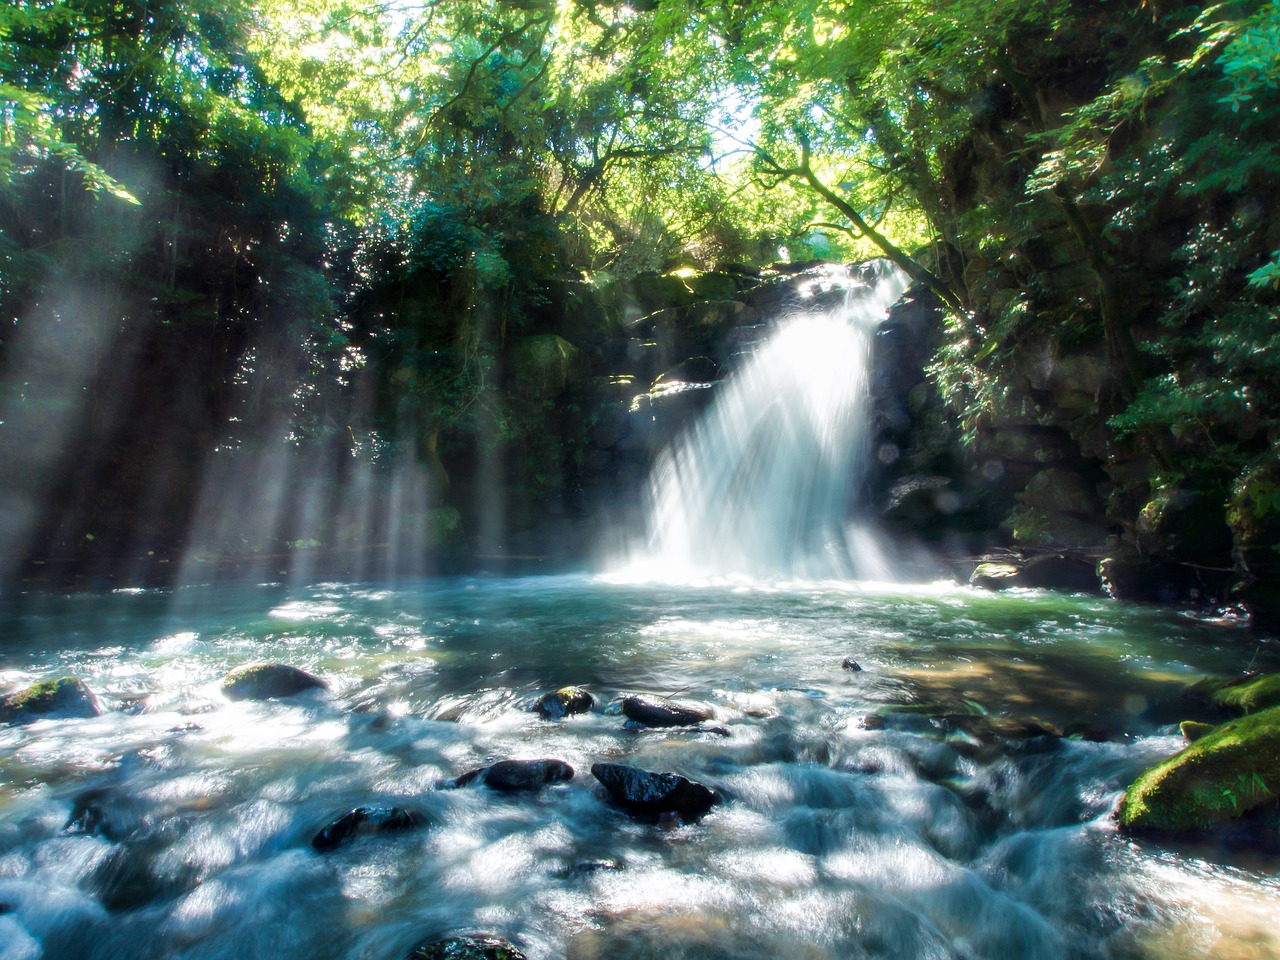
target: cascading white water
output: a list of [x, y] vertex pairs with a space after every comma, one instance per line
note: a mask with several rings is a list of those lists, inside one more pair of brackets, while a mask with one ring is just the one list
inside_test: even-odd
[[824, 281], [845, 288], [844, 304], [835, 309], [816, 309], [780, 318], [766, 342], [728, 379], [702, 419], [662, 454], [651, 475], [649, 549], [645, 566], [661, 579], [719, 575], [885, 578], [886, 570], [873, 536], [848, 517], [866, 470], [868, 367], [873, 330], [906, 287], [905, 275], [885, 260], [855, 276], [841, 268], [830, 268]]

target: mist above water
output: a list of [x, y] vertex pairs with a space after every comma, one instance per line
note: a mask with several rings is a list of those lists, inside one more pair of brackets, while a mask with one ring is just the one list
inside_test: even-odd
[[876, 327], [907, 286], [906, 276], [886, 261], [877, 261], [871, 271], [855, 276], [843, 268], [831, 267], [818, 283], [842, 287], [844, 300], [836, 309], [820, 306], [779, 318], [771, 335], [724, 383], [704, 417], [660, 456], [651, 475], [648, 545], [635, 567], [662, 580], [713, 575], [886, 578], [890, 572], [872, 532], [858, 519], [859, 493], [866, 475], [870, 345]]

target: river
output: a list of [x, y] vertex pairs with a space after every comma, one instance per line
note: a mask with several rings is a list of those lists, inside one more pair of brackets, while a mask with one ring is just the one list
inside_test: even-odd
[[[8, 598], [0, 609], [0, 682], [7, 688], [66, 673], [82, 677], [107, 710], [102, 716], [0, 727], [0, 957], [4, 960], [268, 960], [401, 960], [419, 940], [473, 931], [506, 936], [533, 960], [604, 958], [1252, 958], [1280, 956], [1280, 890], [1275, 861], [1242, 849], [1170, 849], [1118, 835], [1111, 814], [1124, 787], [1145, 767], [1180, 748], [1181, 689], [1204, 673], [1276, 668], [1276, 653], [1243, 631], [1197, 623], [1168, 610], [1031, 591], [988, 594], [957, 586], [718, 578], [681, 586], [568, 576], [375, 584], [247, 585]], [[599, 760], [679, 773], [719, 791], [724, 802], [686, 826], [638, 821], [611, 804], [589, 770]], [[321, 676], [330, 690], [263, 702], [229, 702], [218, 685], [232, 667], [263, 660], [289, 663]], [[444, 789], [448, 779], [501, 758], [561, 758], [577, 770], [573, 779], [529, 794], [503, 794], [484, 786]], [[311, 848], [313, 835], [346, 809], [366, 804], [395, 804], [423, 815], [422, 829], [359, 837], [328, 853]], [[616, 710], [621, 695], [674, 695], [712, 707], [718, 729], [636, 729]], [[537, 696], [566, 684], [584, 685], [598, 700], [594, 712], [549, 722], [530, 710]]]

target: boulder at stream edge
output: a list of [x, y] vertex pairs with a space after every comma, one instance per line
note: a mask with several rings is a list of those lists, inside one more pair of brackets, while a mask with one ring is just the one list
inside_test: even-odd
[[24, 724], [44, 719], [97, 717], [103, 712], [94, 695], [83, 682], [72, 676], [41, 681], [0, 700], [0, 722]]

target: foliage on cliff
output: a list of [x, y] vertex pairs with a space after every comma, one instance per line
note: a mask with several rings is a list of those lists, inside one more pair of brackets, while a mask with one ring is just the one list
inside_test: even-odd
[[[1274, 580], [1280, 307], [1280, 229], [1275, 225], [1280, 6], [1270, 0], [1235, 0], [1207, 6], [1176, 2], [785, 0], [537, 0], [371, 5], [338, 0], [20, 0], [0, 10], [0, 260], [4, 444], [25, 454], [4, 535], [12, 550], [124, 548], [182, 534], [213, 460], [249, 445], [310, 445], [336, 466], [425, 463], [435, 489], [501, 447], [509, 480], [542, 497], [581, 456], [581, 411], [526, 361], [538, 344], [563, 341], [574, 370], [600, 368], [607, 340], [641, 307], [617, 282], [666, 268], [814, 256], [888, 255], [936, 294], [949, 313], [947, 339], [933, 369], [937, 385], [971, 439], [1015, 419], [1063, 435], [1098, 477], [1112, 530], [1132, 537], [1144, 505], [1192, 488], [1236, 531], [1236, 573], [1257, 588]], [[1047, 357], [1062, 369], [1097, 346], [1104, 372], [1072, 384], [1071, 407], [1028, 372]]]

